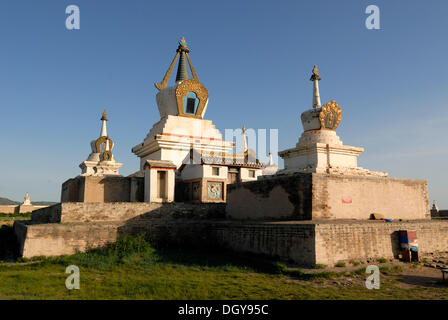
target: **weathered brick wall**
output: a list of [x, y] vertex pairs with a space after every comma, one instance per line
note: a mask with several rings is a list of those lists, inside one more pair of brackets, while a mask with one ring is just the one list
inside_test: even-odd
[[125, 177], [84, 177], [84, 202], [130, 202], [130, 179]]
[[215, 242], [224, 247], [240, 252], [248, 252], [291, 260], [304, 265], [313, 265], [315, 261], [314, 236], [314, 225], [310, 224], [293, 224], [295, 225], [269, 223], [255, 224], [248, 224], [232, 224], [212, 225], [211, 230], [212, 236]]
[[119, 227], [119, 234], [124, 235], [130, 234], [135, 235], [146, 232], [149, 240], [158, 246], [192, 247], [207, 248], [224, 248], [240, 252], [247, 252], [296, 261], [301, 264], [313, 265], [315, 260], [314, 237], [314, 224], [295, 224], [291, 225], [270, 223], [238, 223], [227, 221], [213, 221], [207, 220], [199, 221], [177, 220], [144, 220], [137, 222], [127, 223]]
[[177, 203], [163, 204], [135, 203], [62, 203], [33, 213], [31, 221], [15, 221], [14, 230], [24, 257], [59, 255], [73, 253], [77, 250], [84, 251], [90, 248], [100, 247], [109, 242], [116, 240], [118, 227], [122, 227], [128, 231], [123, 233], [137, 234], [144, 231], [160, 243], [166, 239], [168, 243], [186, 244], [193, 240], [203, 246], [211, 237], [201, 236], [199, 230], [209, 230], [200, 227], [204, 226], [204, 222], [214, 218], [223, 219], [225, 215], [225, 205], [216, 203], [206, 204]]
[[78, 176], [63, 183], [61, 193], [61, 202], [120, 202], [143, 201], [144, 193], [144, 179], [141, 177], [117, 177], [109, 176], [105, 177], [87, 176], [88, 177]]
[[96, 203], [72, 203], [61, 203], [36, 211], [32, 213], [32, 221], [35, 223], [55, 223], [90, 222], [113, 221], [124, 221], [135, 218], [193, 218], [197, 219], [214, 218], [224, 218], [225, 214], [225, 205], [216, 203], [204, 204], [180, 203], [151, 203], [137, 202], [133, 203], [127, 202], [105, 203], [98, 202]]
[[76, 178], [70, 179], [66, 181], [62, 184], [61, 193], [61, 202], [76, 202], [81, 201], [82, 197], [80, 188], [80, 184], [82, 180], [79, 176]]
[[20, 212], [19, 211], [19, 206], [11, 205], [0, 205], [0, 213], [11, 214]]
[[19, 213], [26, 213], [33, 212], [42, 208], [48, 207], [46, 206], [41, 206], [25, 205], [27, 206], [21, 205], [16, 206], [4, 205], [0, 205], [0, 213], [10, 214]]
[[369, 219], [370, 213], [376, 213], [383, 214], [386, 218], [397, 219], [430, 219], [428, 191], [426, 180], [417, 180], [380, 177], [333, 175], [321, 174], [313, 174], [313, 194], [312, 205], [313, 219], [359, 219], [364, 220]]
[[232, 219], [252, 219], [256, 220], [271, 219], [307, 220], [316, 219], [351, 219], [368, 220], [371, 213], [383, 214], [386, 218], [397, 219], [430, 219], [429, 204], [427, 185], [426, 180], [416, 180], [381, 177], [336, 175], [332, 174], [304, 174], [299, 173], [283, 176], [279, 176], [246, 183], [228, 185], [227, 212], [228, 217]]
[[369, 221], [370, 222], [341, 222], [316, 224], [316, 237], [315, 241], [316, 249], [316, 263], [331, 265], [341, 261], [354, 259], [360, 261], [382, 258], [397, 258], [399, 253], [399, 245], [398, 230], [416, 230], [419, 246], [419, 251], [423, 253], [448, 251], [448, 221], [418, 221], [396, 222], [389, 223]]
[[223, 247], [240, 252], [248, 252], [291, 260], [304, 265], [324, 264], [333, 265], [340, 261], [356, 260], [360, 261], [373, 260], [381, 258], [396, 258], [399, 252], [398, 230], [416, 230], [418, 239], [420, 252], [424, 253], [448, 251], [448, 221], [434, 221], [428, 220], [386, 223], [379, 221], [336, 221], [328, 220], [320, 222], [314, 221], [292, 222], [243, 222], [207, 219], [207, 210], [202, 211], [204, 219], [197, 219], [201, 216], [192, 217], [184, 210], [180, 210], [176, 213], [142, 215], [123, 221], [35, 224], [29, 225], [25, 222], [16, 222], [14, 226], [16, 235], [26, 257], [45, 255], [71, 254], [78, 250], [83, 251], [89, 248], [97, 247], [114, 240], [119, 235], [146, 233], [149, 240], [160, 246], [215, 248]]
[[56, 224], [58, 223], [47, 224], [29, 225], [23, 222], [16, 222], [14, 225], [14, 232], [17, 238], [19, 245], [19, 254], [27, 258], [39, 256], [53, 256], [73, 254], [77, 252], [83, 252], [89, 249], [105, 246], [108, 243], [116, 241], [119, 222], [113, 223], [89, 223], [67, 224]]
[[312, 179], [312, 174], [295, 174], [282, 176], [250, 182], [231, 184], [227, 186], [227, 217], [234, 219], [291, 219], [302, 220], [311, 219]]

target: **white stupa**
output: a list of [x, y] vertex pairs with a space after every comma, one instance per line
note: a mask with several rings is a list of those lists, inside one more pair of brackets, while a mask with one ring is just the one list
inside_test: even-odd
[[112, 151], [114, 145], [113, 141], [109, 137], [107, 131], [107, 123], [108, 119], [107, 114], [105, 109], [101, 119], [102, 123], [101, 131], [99, 138], [91, 142], [91, 152], [86, 161], [82, 162], [80, 165], [82, 171], [81, 176], [92, 176], [119, 175], [119, 169], [122, 165], [122, 163], [116, 163]]
[[338, 174], [387, 176], [387, 173], [372, 171], [358, 167], [357, 162], [357, 158], [364, 150], [363, 148], [344, 145], [339, 137], [335, 132], [342, 119], [342, 110], [334, 99], [322, 106], [321, 103], [318, 83], [321, 79], [316, 65], [314, 66], [312, 75], [310, 79], [313, 83], [313, 104], [311, 109], [306, 111], [301, 114], [301, 121], [304, 131], [298, 141], [296, 147], [279, 152], [280, 157], [284, 158], [284, 163], [285, 169], [278, 173], [302, 172], [307, 173], [333, 173]]
[[24, 198], [24, 200], [22, 204], [20, 205], [25, 206], [32, 206], [28, 192], [27, 192]]

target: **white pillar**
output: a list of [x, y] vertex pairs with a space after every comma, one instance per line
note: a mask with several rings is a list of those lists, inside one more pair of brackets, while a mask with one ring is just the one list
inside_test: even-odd
[[247, 142], [246, 129], [244, 125], [242, 129], [242, 134], [243, 138], [242, 145], [243, 153], [246, 153], [248, 151]]
[[272, 153], [273, 152], [269, 152], [269, 164], [267, 165], [271, 166], [274, 165]]
[[319, 90], [318, 81], [316, 78], [313, 82], [313, 108], [319, 108], [321, 107], [321, 103]]
[[100, 137], [107, 136], [107, 129], [106, 122], [107, 122], [106, 120], [102, 120], [102, 126], [101, 130]]

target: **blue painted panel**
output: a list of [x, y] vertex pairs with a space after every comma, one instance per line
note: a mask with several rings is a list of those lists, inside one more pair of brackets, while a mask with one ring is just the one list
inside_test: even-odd
[[[187, 114], [196, 114], [200, 100], [197, 96], [195, 92], [189, 92], [184, 98], [184, 113]], [[195, 99], [194, 108], [194, 112], [187, 112], [187, 105], [188, 99]]]

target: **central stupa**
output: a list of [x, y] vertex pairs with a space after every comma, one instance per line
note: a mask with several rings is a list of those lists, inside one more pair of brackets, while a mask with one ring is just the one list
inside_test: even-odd
[[[142, 143], [132, 148], [132, 152], [141, 158], [140, 170], [143, 170], [147, 160], [163, 160], [172, 161], [177, 168], [190, 159], [190, 152], [193, 148], [199, 152], [207, 152], [215, 154], [230, 152], [234, 147], [233, 142], [224, 141], [222, 136], [210, 119], [205, 121], [204, 117], [208, 103], [208, 91], [198, 78], [189, 56], [189, 50], [183, 36], [176, 50], [176, 54], [167, 71], [161, 83], [155, 83], [155, 87], [159, 90], [156, 96], [157, 105], [160, 115], [160, 119], [151, 129]], [[167, 86], [172, 72], [178, 58], [179, 60], [175, 82], [174, 86]], [[187, 60], [193, 77], [189, 79]]]

